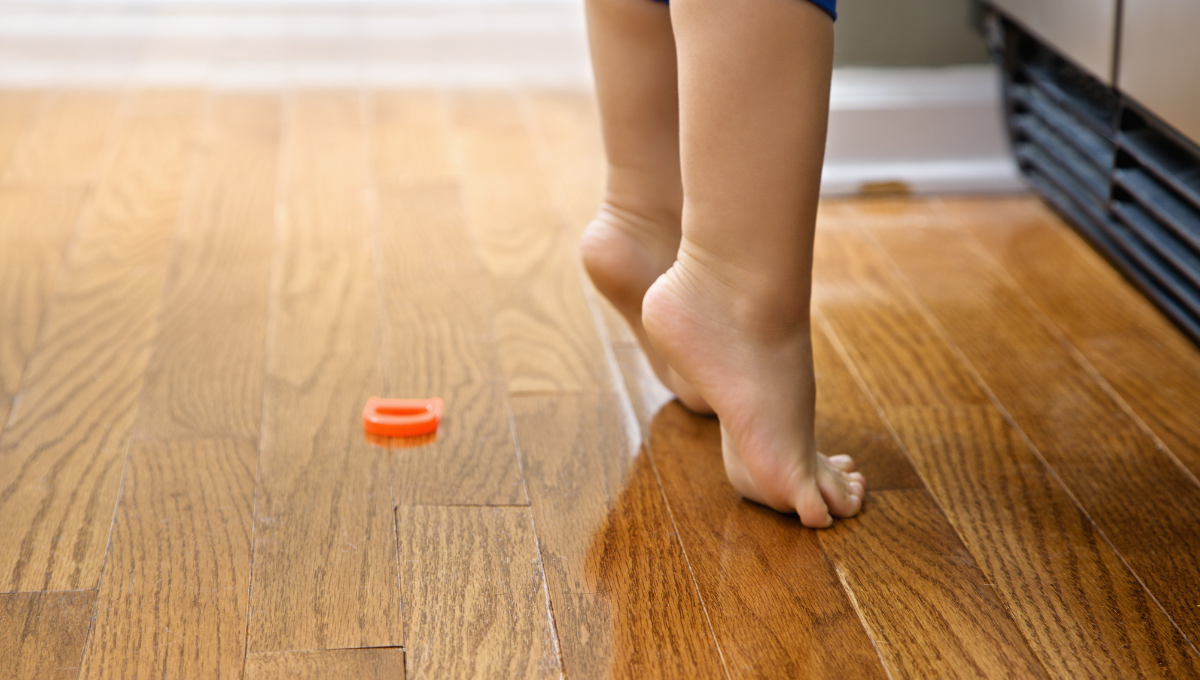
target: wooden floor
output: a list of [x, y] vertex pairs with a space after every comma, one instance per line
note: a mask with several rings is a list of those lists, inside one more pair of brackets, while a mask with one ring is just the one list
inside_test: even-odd
[[[0, 678], [569, 678], [1200, 677], [1200, 353], [1034, 197], [826, 201], [820, 213], [815, 280], [818, 441], [824, 452], [856, 454], [871, 486], [862, 515], [821, 533], [737, 497], [723, 477], [716, 421], [689, 415], [653, 381], [629, 333], [580, 277], [575, 240], [596, 204], [603, 175], [596, 118], [587, 96], [528, 92], [405, 92], [4, 91], [0, 101]], [[447, 415], [437, 437], [410, 442], [365, 439], [359, 417], [367, 396], [443, 396]]]

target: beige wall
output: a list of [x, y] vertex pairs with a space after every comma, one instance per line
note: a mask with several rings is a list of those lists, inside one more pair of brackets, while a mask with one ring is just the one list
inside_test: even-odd
[[906, 67], [932, 67], [985, 62], [988, 58], [983, 39], [971, 25], [971, 0], [839, 0], [836, 25], [835, 66]]

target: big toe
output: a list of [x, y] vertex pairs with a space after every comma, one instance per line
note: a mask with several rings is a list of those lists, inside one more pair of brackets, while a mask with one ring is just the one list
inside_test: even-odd
[[856, 471], [856, 463], [850, 455], [843, 454], [831, 456], [826, 457], [826, 461], [832, 466], [846, 473], [850, 473]]
[[803, 525], [810, 528], [826, 528], [832, 525], [833, 517], [827, 504], [816, 484], [804, 484], [798, 494], [794, 504], [797, 513]]

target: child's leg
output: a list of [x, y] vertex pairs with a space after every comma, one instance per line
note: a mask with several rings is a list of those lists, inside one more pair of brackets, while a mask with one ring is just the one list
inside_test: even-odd
[[642, 301], [647, 288], [674, 263], [680, 240], [680, 222], [683, 201], [679, 157], [679, 117], [675, 45], [667, 5], [647, 0], [587, 0], [589, 36], [608, 161], [608, 177], [604, 203], [582, 238], [581, 251], [586, 269], [600, 292], [606, 296], [630, 323], [658, 376], [690, 409], [712, 413], [705, 402], [673, 373], [647, 340], [641, 321]]
[[785, 512], [797, 512], [806, 526], [822, 527], [859, 511], [865, 482], [847, 457], [826, 458], [816, 452], [813, 435], [815, 394], [809, 316], [813, 236], [827, 120], [833, 34], [831, 17], [806, 0], [670, 0], [680, 71], [682, 177], [684, 189], [683, 235], [677, 263], [652, 286], [645, 298], [643, 317], [650, 339], [673, 367], [712, 405], [721, 420], [726, 470], [735, 488], [747, 498]]

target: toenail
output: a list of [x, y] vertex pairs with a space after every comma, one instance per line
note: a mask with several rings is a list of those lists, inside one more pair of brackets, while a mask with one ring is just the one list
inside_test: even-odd
[[850, 490], [852, 495], [856, 497], [861, 497], [863, 494], [864, 488], [862, 484], [856, 481], [852, 481], [849, 485]]

